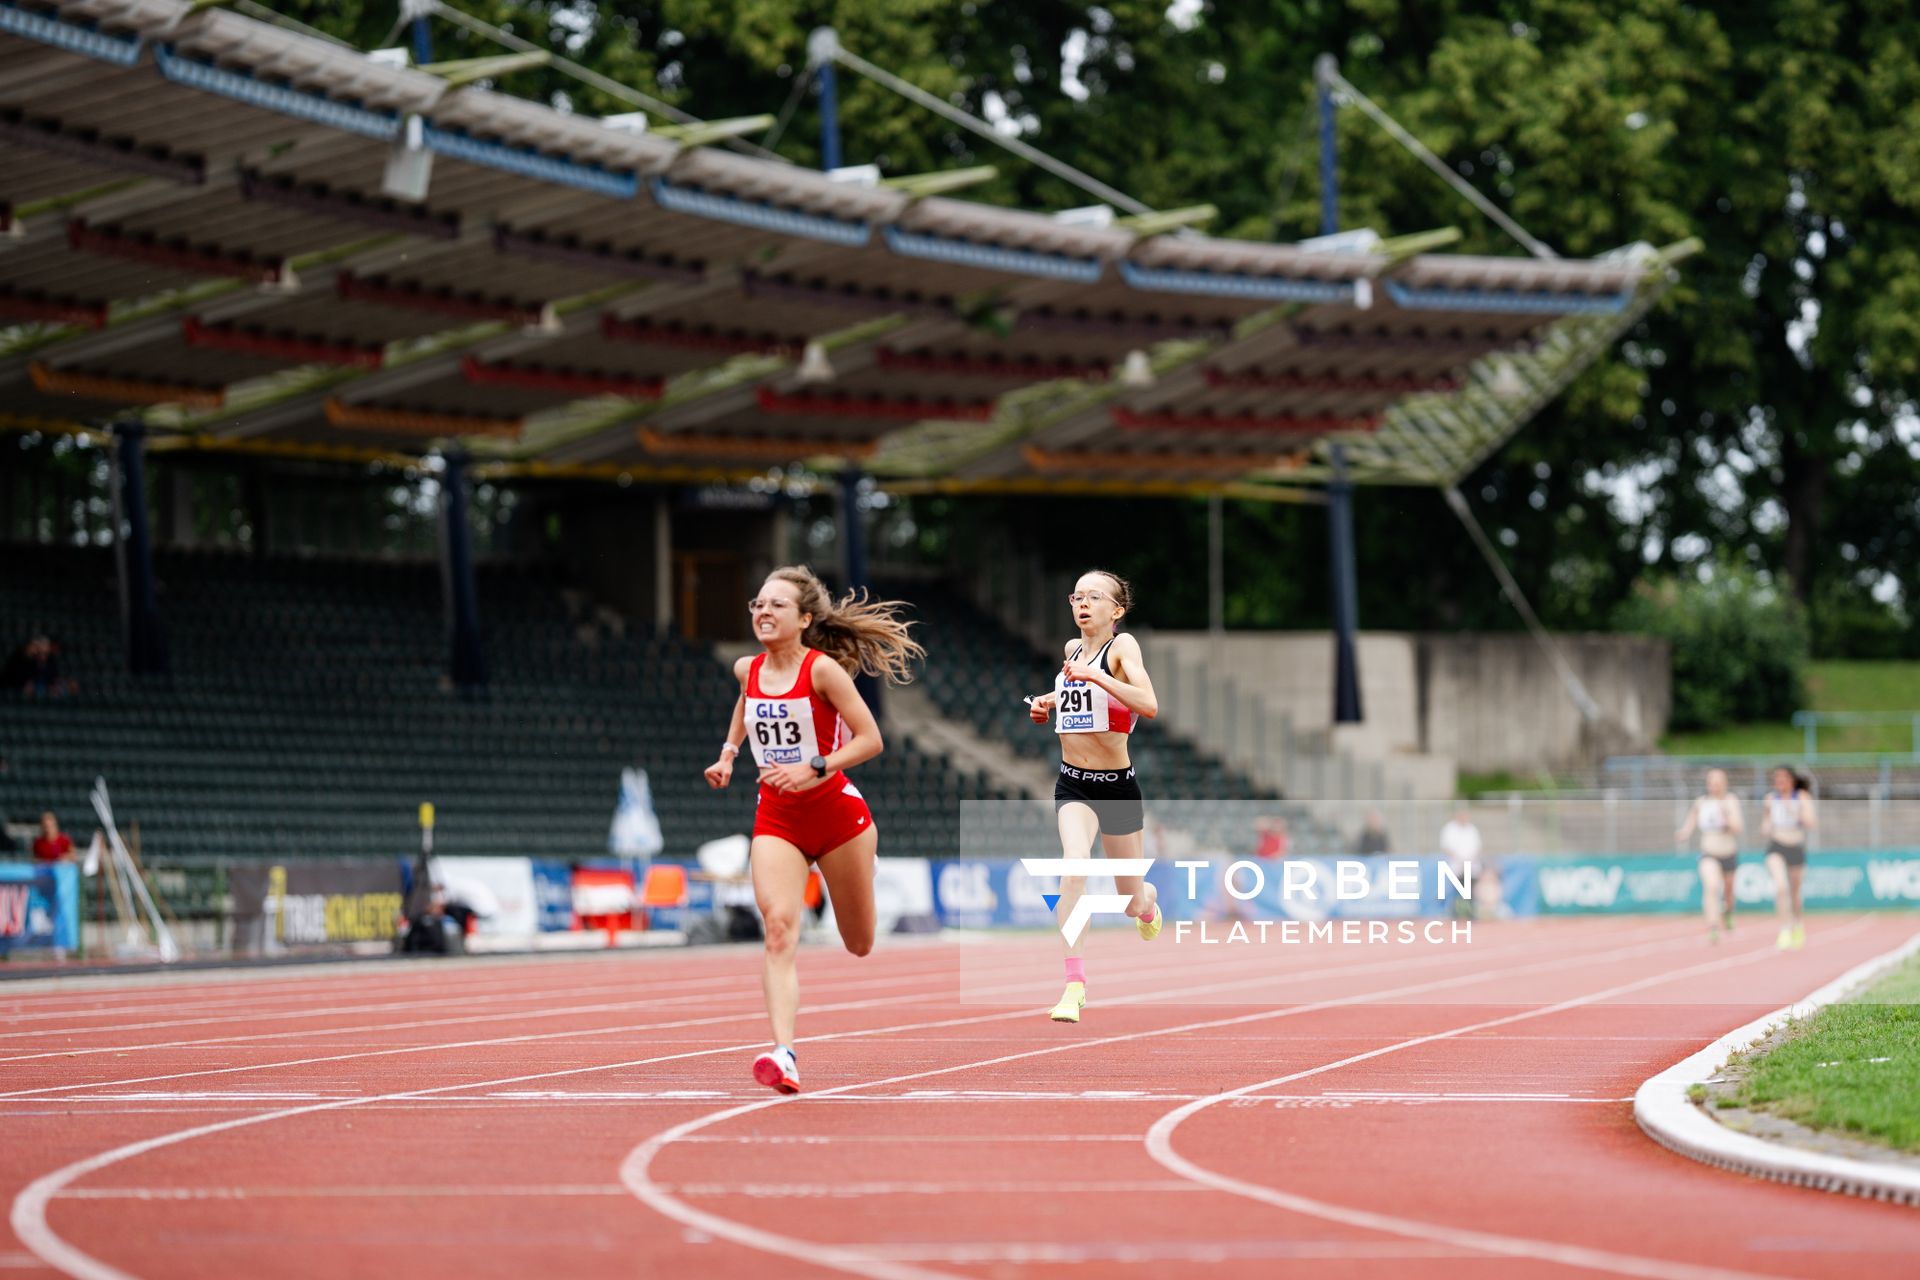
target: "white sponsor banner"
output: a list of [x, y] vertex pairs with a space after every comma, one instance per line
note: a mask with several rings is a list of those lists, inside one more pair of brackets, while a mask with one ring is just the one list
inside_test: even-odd
[[877, 931], [884, 934], [891, 931], [902, 917], [931, 916], [935, 911], [931, 864], [926, 858], [876, 858], [874, 889]]
[[539, 914], [531, 859], [514, 857], [437, 857], [432, 860], [432, 871], [436, 884], [442, 886], [450, 902], [464, 903], [477, 913], [477, 933], [504, 936], [530, 936], [539, 932]]

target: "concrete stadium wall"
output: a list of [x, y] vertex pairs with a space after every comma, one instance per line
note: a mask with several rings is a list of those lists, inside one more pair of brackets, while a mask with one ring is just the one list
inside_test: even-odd
[[1672, 704], [1670, 649], [1665, 641], [1650, 637], [1606, 634], [1563, 635], [1555, 639], [1573, 672], [1603, 712], [1624, 730], [1626, 740], [1595, 743], [1548, 657], [1531, 637], [1521, 634], [1423, 635], [1416, 638], [1423, 670], [1423, 742], [1428, 750], [1453, 756], [1463, 770], [1530, 772], [1544, 764], [1559, 768], [1593, 763], [1595, 753], [1649, 750], [1666, 731]]
[[[1364, 737], [1368, 756], [1419, 753], [1450, 757], [1462, 771], [1530, 771], [1591, 763], [1596, 747], [1546, 653], [1526, 634], [1362, 633], [1357, 644], [1365, 724], [1357, 736], [1343, 729], [1342, 738]], [[1296, 732], [1325, 732], [1331, 728], [1332, 637], [1326, 632], [1229, 632], [1216, 642], [1207, 632], [1153, 632], [1148, 646], [1175, 653], [1182, 663], [1202, 663], [1213, 675], [1228, 674], [1244, 696], [1261, 698], [1269, 715], [1289, 717]], [[1666, 642], [1643, 636], [1584, 634], [1555, 637], [1572, 669], [1601, 708], [1625, 730], [1624, 738], [1604, 745], [1609, 752], [1648, 748], [1665, 731], [1671, 708], [1671, 663]]]

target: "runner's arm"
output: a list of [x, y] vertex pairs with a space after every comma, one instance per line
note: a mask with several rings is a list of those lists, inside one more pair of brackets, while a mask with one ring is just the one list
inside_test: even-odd
[[851, 676], [835, 662], [819, 661], [813, 666], [813, 678], [816, 686], [836, 709], [854, 735], [848, 742], [825, 757], [828, 772], [847, 769], [877, 757], [885, 749], [882, 735], [870, 709], [860, 695]]
[[1156, 718], [1159, 710], [1156, 695], [1138, 643], [1129, 633], [1122, 633], [1115, 638], [1110, 651], [1117, 671], [1124, 674], [1124, 679], [1119, 675], [1093, 670], [1089, 677], [1134, 713], [1148, 719]]

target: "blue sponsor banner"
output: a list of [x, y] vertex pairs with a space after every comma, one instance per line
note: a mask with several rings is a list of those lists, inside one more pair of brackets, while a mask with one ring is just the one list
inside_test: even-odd
[[0, 863], [0, 952], [19, 947], [77, 948], [79, 933], [79, 878], [77, 866], [71, 863], [45, 864]]
[[1013, 859], [936, 859], [931, 862], [935, 909], [942, 926], [955, 928], [1052, 927], [1055, 917], [1040, 895], [1053, 887], [1035, 880]]
[[[1196, 867], [1176, 866], [1171, 860], [1156, 860], [1148, 875], [1169, 920], [1219, 919], [1230, 916], [1301, 920], [1422, 918], [1446, 915], [1449, 898], [1438, 857], [1381, 857], [1215, 860]], [[1058, 891], [1054, 877], [1033, 878], [1013, 859], [936, 859], [932, 864], [936, 913], [943, 926], [956, 928], [1051, 927], [1056, 918], [1040, 895]], [[1093, 858], [1089, 892], [1111, 892], [1110, 880], [1100, 875], [1101, 859]], [[1237, 900], [1226, 893], [1224, 881], [1231, 865], [1235, 889], [1252, 896]]]
[[[1517, 855], [1498, 860], [1503, 900], [1513, 915], [1696, 913], [1702, 909], [1698, 859], [1691, 855], [1588, 856], [1568, 857]], [[1920, 851], [1896, 851], [1817, 851], [1810, 853], [1803, 881], [1803, 903], [1808, 910], [1920, 909]], [[1771, 907], [1775, 890], [1761, 855], [1744, 851], [1735, 869], [1735, 902], [1743, 908]]]
[[573, 923], [572, 871], [570, 864], [552, 859], [533, 859], [532, 866], [538, 928], [543, 932], [565, 932], [571, 930]]

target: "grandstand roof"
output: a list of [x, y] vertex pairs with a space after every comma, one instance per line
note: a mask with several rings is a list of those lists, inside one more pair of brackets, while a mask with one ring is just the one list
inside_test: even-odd
[[[0, 402], [12, 426], [97, 423], [137, 413], [190, 448], [419, 454], [460, 438], [477, 457], [545, 472], [713, 479], [849, 458], [900, 487], [1262, 490], [1323, 479], [1326, 444], [1343, 440], [1359, 481], [1446, 484], [1472, 466], [1605, 349], [1669, 285], [1680, 250], [1635, 249], [1596, 262], [1339, 251], [1064, 222], [1049, 215], [872, 187], [560, 112], [187, 0], [0, 0], [0, 327]], [[431, 185], [418, 203], [382, 194], [390, 155], [431, 156]]]

